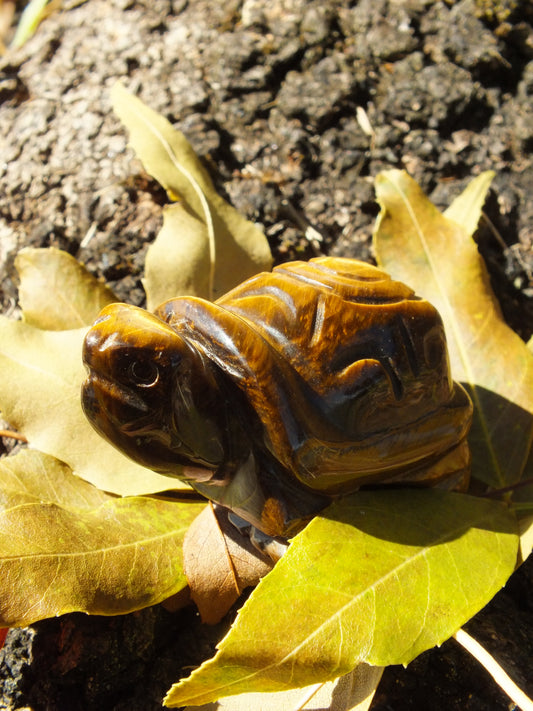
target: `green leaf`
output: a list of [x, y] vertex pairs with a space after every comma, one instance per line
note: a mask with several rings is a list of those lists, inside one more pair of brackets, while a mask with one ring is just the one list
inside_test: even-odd
[[361, 662], [379, 666], [408, 663], [421, 652], [445, 641], [492, 598], [512, 573], [517, 559], [518, 539], [515, 515], [498, 502], [436, 490], [384, 490], [358, 493], [337, 502], [294, 539], [287, 553], [253, 591], [215, 657], [170, 690], [164, 702], [169, 706], [198, 705], [243, 692], [262, 691], [273, 692], [333, 679], [351, 671]]
[[61, 506], [68, 506], [71, 510], [90, 511], [115, 497], [106, 493], [73, 475], [67, 464], [39, 451], [24, 449], [15, 455], [3, 457], [0, 461], [1, 496], [0, 509], [3, 514], [10, 507], [39, 503], [46, 504], [54, 503]]
[[45, 331], [0, 316], [0, 409], [5, 420], [25, 436], [33, 447], [67, 462], [78, 475], [104, 490], [123, 495], [138, 495], [171, 489], [182, 488], [178, 480], [155, 473], [131, 461], [106, 442], [93, 430], [81, 408], [80, 391], [85, 374], [81, 358], [82, 343], [87, 329], [64, 331]]
[[[111, 93], [114, 110], [130, 132], [130, 142], [147, 170], [166, 190], [171, 200], [181, 200], [185, 212], [200, 222], [202, 230], [195, 224], [194, 231], [202, 244], [194, 250], [194, 258], [189, 262], [187, 249], [177, 247], [165, 256], [165, 250], [155, 246], [147, 253], [145, 286], [150, 310], [155, 308], [164, 294], [165, 299], [190, 293], [207, 298], [216, 299], [245, 279], [260, 271], [271, 269], [272, 258], [266, 237], [261, 230], [242, 216], [217, 194], [209, 176], [183, 134], [173, 128], [169, 122], [126, 91], [122, 85], [116, 83]], [[191, 239], [186, 227], [190, 221], [182, 214], [179, 219], [167, 222], [165, 230], [173, 229], [173, 236], [177, 243], [183, 238], [186, 242]], [[173, 274], [168, 283], [162, 284], [160, 269], [164, 264], [164, 274]], [[201, 247], [203, 257], [201, 261], [203, 273], [198, 271], [198, 253]], [[172, 266], [168, 263], [170, 256], [173, 260]], [[163, 239], [168, 240], [168, 232]]]
[[181, 548], [183, 537], [190, 523], [204, 507], [139, 497], [118, 498], [104, 493], [75, 477], [65, 464], [42, 453], [26, 450], [13, 457], [4, 458], [0, 463], [2, 486], [0, 505], [0, 626], [23, 626], [39, 620], [73, 611], [107, 615], [127, 613], [159, 602], [183, 589], [187, 583], [181, 567]]
[[476, 232], [488, 190], [495, 175], [494, 171], [485, 171], [471, 181], [462, 193], [454, 199], [450, 206], [445, 210], [444, 215], [446, 218], [455, 222], [467, 232], [471, 236]]
[[533, 514], [519, 518], [520, 544], [520, 558], [519, 562], [522, 563], [530, 556], [533, 550]]
[[26, 248], [19, 252], [15, 260], [15, 266], [20, 277], [19, 298], [26, 324], [42, 329], [51, 330], [69, 330], [91, 325], [105, 305], [119, 300], [111, 290], [87, 271], [84, 266], [66, 252], [53, 248], [40, 249]]
[[[442, 215], [423, 193], [419, 186], [403, 171], [392, 170], [380, 174], [376, 180], [377, 197], [382, 208], [374, 235], [374, 244], [379, 264], [394, 277], [410, 285], [417, 293], [430, 301], [440, 312], [446, 328], [453, 377], [467, 385], [475, 407], [474, 420], [469, 440], [473, 457], [473, 476], [496, 488], [516, 483], [521, 477], [533, 439], [533, 356], [521, 339], [505, 323], [492, 290], [486, 268], [475, 243], [468, 234], [474, 222], [466, 217], [467, 229]], [[473, 216], [478, 217], [481, 201], [480, 193], [487, 187], [487, 178], [475, 185], [470, 195]], [[458, 220], [469, 213], [466, 198], [456, 202], [452, 213]]]
[[[217, 702], [216, 711], [325, 711], [329, 709], [333, 711], [368, 711], [383, 672], [382, 668], [361, 664], [351, 673], [333, 681], [320, 684], [315, 684], [305, 688], [292, 689], [287, 691], [270, 693], [246, 693], [236, 696], [226, 697]], [[184, 711], [213, 711], [213, 704], [208, 704], [200, 707], [189, 707]]]
[[208, 239], [204, 223], [189, 213], [180, 202], [164, 207], [163, 214], [163, 225], [154, 242], [149, 248], [146, 255], [144, 284], [147, 296], [149, 310], [154, 310], [159, 304], [176, 295], [205, 296], [209, 293], [209, 278], [210, 272]]

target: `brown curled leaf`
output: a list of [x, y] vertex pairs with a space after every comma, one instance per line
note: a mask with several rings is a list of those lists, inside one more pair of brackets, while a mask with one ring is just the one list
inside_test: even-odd
[[248, 538], [244, 537], [228, 521], [224, 510], [215, 512], [211, 504], [203, 510], [191, 525], [185, 537], [183, 548], [183, 559], [184, 571], [189, 583], [192, 599], [197, 606], [203, 622], [209, 624], [215, 624], [225, 615], [246, 587], [255, 586], [263, 576], [272, 569], [273, 563], [257, 551]]

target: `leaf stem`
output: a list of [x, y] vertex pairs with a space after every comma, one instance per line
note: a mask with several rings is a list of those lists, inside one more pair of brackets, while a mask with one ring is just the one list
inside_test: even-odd
[[516, 483], [502, 488], [496, 489], [480, 495], [480, 498], [497, 498], [504, 494], [509, 492], [513, 492], [518, 489], [523, 488], [532, 484], [533, 484], [533, 477], [529, 477], [531, 478], [524, 479]]
[[26, 442], [28, 441], [26, 437], [20, 433], [10, 430], [0, 430], [0, 438], [9, 438], [18, 440], [22, 442]]
[[483, 646], [462, 629], [459, 629], [454, 636], [455, 640], [465, 648], [489, 673], [500, 687], [522, 711], [533, 711], [533, 702], [512, 680], [504, 670], [489, 653], [485, 650]]

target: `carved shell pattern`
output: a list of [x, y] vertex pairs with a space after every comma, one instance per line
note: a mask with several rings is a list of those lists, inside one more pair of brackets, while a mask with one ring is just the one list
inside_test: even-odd
[[[210, 474], [184, 475], [199, 491], [233, 509], [267, 533], [284, 535], [325, 505], [330, 498], [369, 484], [399, 482], [461, 486], [468, 478], [469, 454], [466, 438], [473, 409], [467, 394], [450, 376], [444, 329], [437, 311], [405, 285], [395, 281], [378, 268], [353, 260], [324, 257], [306, 262], [292, 262], [251, 278], [214, 303], [191, 297], [181, 297], [162, 304], [153, 316], [124, 305], [108, 307], [87, 337], [84, 356], [91, 375], [84, 391], [84, 408], [96, 428], [128, 454], [151, 466], [149, 447], [156, 452], [154, 431], [165, 432], [170, 447], [173, 427], [176, 441], [191, 425], [189, 412], [206, 422], [207, 434], [196, 447], [199, 455], [188, 462], [182, 446], [179, 462]], [[143, 441], [139, 429], [125, 423], [124, 390], [100, 392], [103, 380], [113, 384], [125, 372], [109, 345], [111, 336], [129, 354], [137, 349], [144, 359], [175, 371], [188, 362], [191, 374], [181, 373], [178, 387], [169, 375], [158, 400], [145, 401], [146, 418], [156, 418], [150, 440]], [[173, 416], [156, 405], [170, 389], [174, 393]], [[128, 440], [128, 427], [138, 435], [135, 446]], [[135, 396], [148, 397], [146, 383]], [[152, 468], [164, 469], [160, 462], [154, 455]], [[195, 434], [186, 434], [181, 441], [194, 442]], [[188, 356], [167, 357], [174, 349]], [[223, 417], [209, 410], [226, 410]]]

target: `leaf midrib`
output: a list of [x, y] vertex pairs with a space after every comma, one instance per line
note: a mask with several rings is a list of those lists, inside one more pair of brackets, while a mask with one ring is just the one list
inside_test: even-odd
[[[425, 558], [427, 553], [438, 545], [454, 538], [454, 534], [460, 533], [464, 535], [465, 531], [475, 527], [479, 528], [481, 524], [493, 518], [494, 512], [483, 512], [474, 520], [464, 522], [455, 529], [445, 531], [430, 544], [428, 544], [375, 581], [363, 591], [359, 593], [323, 622], [283, 658], [234, 681], [209, 689], [209, 694], [214, 693], [220, 689], [227, 689], [250, 680], [259, 675], [281, 666], [287, 662], [326, 628], [342, 616], [351, 607], [357, 604], [364, 595], [374, 591], [376, 587], [399, 573], [403, 568], [412, 563], [421, 556]], [[189, 701], [205, 696], [206, 690], [193, 696], [184, 697]], [[423, 614], [427, 614], [427, 608]], [[223, 648], [219, 652], [223, 654]]]
[[502, 487], [507, 481], [502, 473], [489, 431], [487, 423], [478, 395], [475, 376], [461, 338], [459, 326], [454, 311], [448, 298], [446, 290], [438, 276], [438, 271], [434, 262], [423, 231], [405, 193], [397, 182], [391, 178], [389, 178], [403, 201], [418, 235], [431, 270], [432, 275], [442, 300], [446, 307], [447, 314], [446, 323], [450, 325], [468, 383], [470, 386], [471, 394], [479, 419], [492, 464], [493, 470], [496, 474], [497, 480]]

